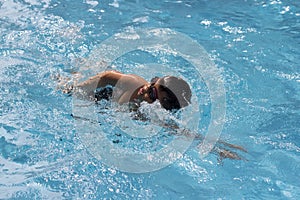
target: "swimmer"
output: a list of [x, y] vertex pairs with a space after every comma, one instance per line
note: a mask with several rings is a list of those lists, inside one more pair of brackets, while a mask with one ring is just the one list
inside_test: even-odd
[[[165, 109], [173, 112], [187, 106], [191, 103], [191, 97], [192, 95], [191, 90], [187, 82], [180, 78], [172, 76], [156, 77], [149, 82], [137, 75], [131, 74], [126, 74], [116, 71], [106, 71], [96, 75], [81, 83], [75, 85], [67, 86], [63, 80], [59, 85], [63, 85], [62, 90], [64, 93], [71, 94], [75, 94], [77, 98], [79, 98], [97, 102], [103, 99], [116, 101], [117, 103], [122, 104], [129, 103], [130, 107], [130, 111], [137, 111], [142, 102], [152, 103], [158, 100], [164, 110]], [[228, 149], [233, 149], [247, 152], [243, 147], [236, 145], [230, 144], [220, 139], [212, 151], [219, 155], [219, 159], [228, 158], [238, 160], [244, 159], [236, 153]], [[188, 130], [189, 129], [183, 129], [182, 134], [188, 137], [194, 137], [199, 140], [204, 139], [201, 135]], [[180, 130], [179, 126], [175, 124], [167, 124], [163, 123], [159, 126]]]
[[180, 78], [172, 76], [165, 76], [160, 78], [156, 77], [152, 79], [150, 83], [140, 76], [132, 74], [126, 74], [116, 71], [106, 71], [96, 75], [68, 90], [64, 90], [65, 93], [71, 93], [74, 89], [81, 92], [79, 94], [81, 98], [98, 101], [102, 99], [107, 99], [111, 98], [118, 103], [121, 104], [129, 103], [131, 105], [131, 109], [136, 110], [142, 102], [154, 103], [157, 99], [163, 108], [170, 111], [178, 110], [189, 105], [191, 101], [191, 90], [187, 82]]

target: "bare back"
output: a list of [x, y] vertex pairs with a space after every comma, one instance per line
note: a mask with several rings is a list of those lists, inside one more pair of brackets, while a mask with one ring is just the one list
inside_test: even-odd
[[113, 95], [114, 100], [121, 104], [123, 103], [127, 103], [131, 101], [137, 97], [137, 90], [144, 85], [148, 83], [146, 80], [139, 76], [132, 74], [123, 74], [117, 71], [106, 71], [90, 78], [86, 81], [82, 82], [75, 87], [78, 88], [90, 99], [94, 99], [94, 90], [97, 88], [106, 87], [104, 86], [110, 85], [114, 87], [114, 97]]

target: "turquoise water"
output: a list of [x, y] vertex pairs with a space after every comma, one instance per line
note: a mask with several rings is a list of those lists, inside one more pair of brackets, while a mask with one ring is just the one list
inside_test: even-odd
[[[96, 1], [6, 0], [0, 2], [0, 141], [0, 199], [299, 199], [300, 195], [300, 136], [300, 65], [300, 3], [293, 1], [189, 1]], [[92, 156], [86, 149], [77, 134], [72, 116], [72, 98], [65, 95], [55, 89], [57, 84], [52, 75], [59, 74], [69, 77], [101, 42], [114, 34], [128, 30], [147, 27], [168, 28], [185, 34], [195, 40], [205, 48], [222, 73], [225, 82], [226, 96], [226, 121], [221, 137], [225, 141], [244, 146], [250, 152], [242, 155], [249, 161], [234, 161], [226, 159], [219, 165], [217, 155], [211, 154], [200, 160], [197, 150], [192, 146], [183, 157], [170, 166], [154, 172], [141, 174], [124, 173], [107, 166]], [[138, 52], [116, 62], [119, 70], [130, 71], [128, 66], [145, 61], [157, 61]], [[200, 86], [193, 89], [203, 104], [209, 104], [209, 97], [205, 94], [207, 90], [200, 80], [195, 80], [193, 73], [187, 73], [186, 76]], [[185, 66], [185, 62], [163, 54], [160, 63], [178, 66]], [[203, 131], [207, 127], [210, 109], [203, 106], [202, 121]]]

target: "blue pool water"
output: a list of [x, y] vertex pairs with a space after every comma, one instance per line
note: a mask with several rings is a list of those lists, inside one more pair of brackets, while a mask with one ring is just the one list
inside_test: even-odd
[[[291, 0], [271, 0], [193, 1], [163, 1], [121, 0], [100, 1], [86, 0], [81, 1], [59, 0], [5, 0], [0, 2], [0, 194], [0, 199], [300, 199], [300, 17], [300, 2]], [[244, 146], [248, 151], [244, 156], [248, 161], [224, 160], [222, 164], [218, 163], [218, 156], [210, 154], [202, 160], [193, 145], [179, 160], [163, 169], [149, 173], [135, 174], [119, 171], [104, 164], [90, 154], [82, 143], [75, 130], [72, 114], [72, 98], [56, 90], [57, 83], [52, 76], [58, 74], [70, 77], [102, 41], [115, 34], [129, 30], [148, 27], [167, 28], [180, 32], [192, 38], [204, 47], [220, 70], [225, 83], [226, 97], [226, 120], [221, 136], [223, 140]], [[151, 58], [137, 52], [138, 56], [130, 55], [126, 58], [116, 61], [119, 70], [130, 71], [127, 67]], [[210, 101], [202, 81], [196, 80], [190, 71], [184, 75], [200, 87], [192, 88], [203, 104]], [[185, 65], [184, 61], [165, 55], [160, 64]], [[209, 116], [209, 107], [202, 113], [203, 131], [207, 125]]]

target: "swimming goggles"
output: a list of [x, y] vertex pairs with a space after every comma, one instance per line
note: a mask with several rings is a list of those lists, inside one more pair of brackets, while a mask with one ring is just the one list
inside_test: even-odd
[[157, 94], [157, 90], [154, 86], [155, 83], [153, 83], [150, 85], [149, 92], [148, 93], [150, 98], [153, 102], [158, 98]]

